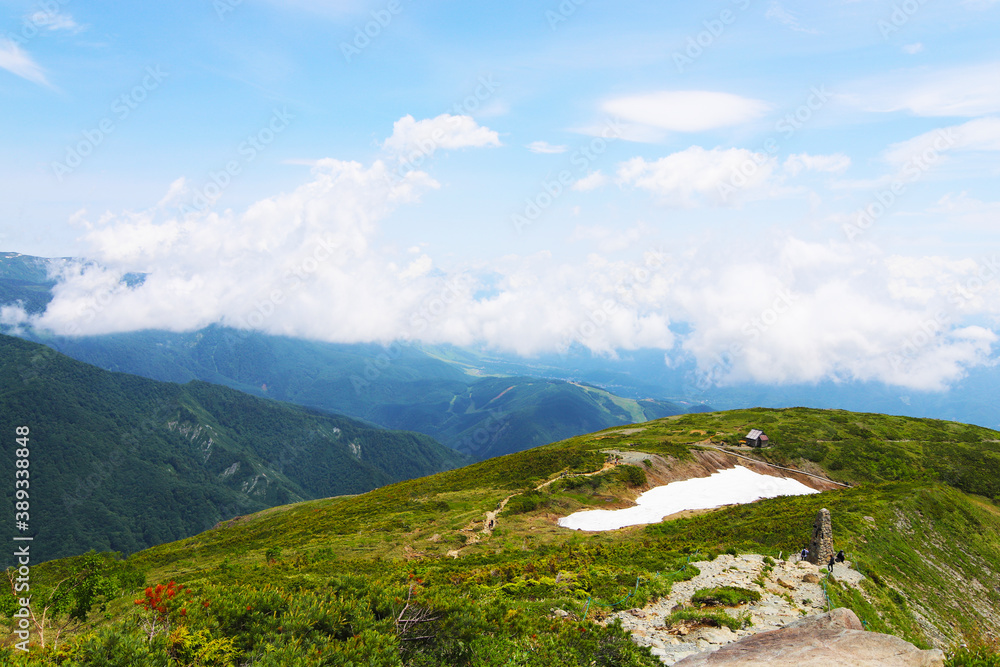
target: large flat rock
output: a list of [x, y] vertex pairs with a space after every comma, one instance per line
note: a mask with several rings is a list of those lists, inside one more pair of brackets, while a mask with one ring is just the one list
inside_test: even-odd
[[829, 612], [804, 619], [777, 630], [752, 635], [710, 653], [702, 653], [688, 657], [676, 663], [676, 667], [722, 666], [726, 665], [784, 667], [828, 667], [832, 666], [879, 667], [943, 667], [944, 655], [940, 650], [922, 650], [900, 638], [890, 635], [865, 631], [858, 617], [850, 609], [840, 608]]

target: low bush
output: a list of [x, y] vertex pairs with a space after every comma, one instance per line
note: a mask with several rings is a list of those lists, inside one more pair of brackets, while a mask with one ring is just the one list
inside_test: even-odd
[[759, 592], [739, 587], [727, 586], [707, 588], [697, 590], [691, 599], [692, 603], [709, 607], [726, 606], [736, 606], [759, 601], [761, 596]]
[[742, 614], [738, 617], [734, 617], [724, 611], [716, 610], [711, 611], [691, 609], [683, 609], [672, 613], [664, 618], [664, 625], [669, 628], [685, 621], [698, 626], [727, 627], [734, 631], [751, 626], [752, 622], [749, 614]]

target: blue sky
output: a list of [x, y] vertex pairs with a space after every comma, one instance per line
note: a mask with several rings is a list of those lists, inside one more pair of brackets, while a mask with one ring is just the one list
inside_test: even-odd
[[[155, 327], [190, 330], [213, 322], [336, 341], [407, 339], [488, 345], [530, 355], [579, 343], [601, 354], [637, 347], [662, 348], [668, 364], [689, 358], [733, 381], [879, 380], [908, 387], [941, 389], [973, 366], [993, 363], [1000, 298], [990, 252], [996, 246], [1000, 141], [1000, 3], [989, 0], [904, 2], [751, 0], [699, 3], [518, 2], [514, 3], [210, 0], [156, 6], [52, 0], [48, 3], [0, 1], [0, 92], [4, 97], [1, 249], [35, 255], [88, 257], [101, 265], [66, 269], [53, 307], [39, 319], [8, 309], [3, 320], [81, 334]], [[148, 272], [147, 284], [128, 290], [117, 281], [127, 271]]]

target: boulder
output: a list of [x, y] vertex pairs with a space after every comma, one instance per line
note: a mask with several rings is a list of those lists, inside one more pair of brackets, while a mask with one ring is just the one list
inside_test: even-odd
[[816, 584], [820, 583], [820, 576], [816, 573], [808, 573], [803, 576], [802, 581], [808, 583]]
[[922, 650], [895, 636], [865, 631], [858, 617], [849, 609], [839, 608], [830, 612], [806, 618], [782, 628], [749, 636], [709, 653], [698, 653], [675, 663], [677, 667], [719, 667], [728, 665], [782, 667], [829, 667], [833, 665], [850, 665], [856, 667], [943, 667], [945, 655], [939, 650]]

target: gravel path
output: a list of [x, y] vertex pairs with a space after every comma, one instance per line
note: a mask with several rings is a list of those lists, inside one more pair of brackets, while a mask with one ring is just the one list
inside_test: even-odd
[[[722, 555], [712, 561], [693, 562], [701, 573], [691, 580], [675, 583], [669, 596], [645, 607], [616, 613], [612, 617], [620, 618], [625, 629], [631, 632], [637, 644], [650, 647], [663, 664], [670, 665], [694, 653], [713, 650], [746, 636], [779, 628], [808, 615], [820, 613], [826, 610], [826, 599], [820, 580], [827, 570], [805, 562], [776, 561], [772, 570], [763, 577], [763, 588], [756, 580], [761, 580], [765, 569], [764, 557], [756, 554], [745, 554], [740, 556]], [[761, 601], [726, 610], [735, 617], [748, 612], [753, 625], [735, 632], [725, 627], [679, 628], [669, 632], [663, 625], [664, 618], [677, 605], [690, 603], [691, 597], [697, 589], [729, 585], [761, 592]], [[835, 565], [833, 576], [839, 580], [856, 586], [864, 576], [849, 568], [849, 563]]]

